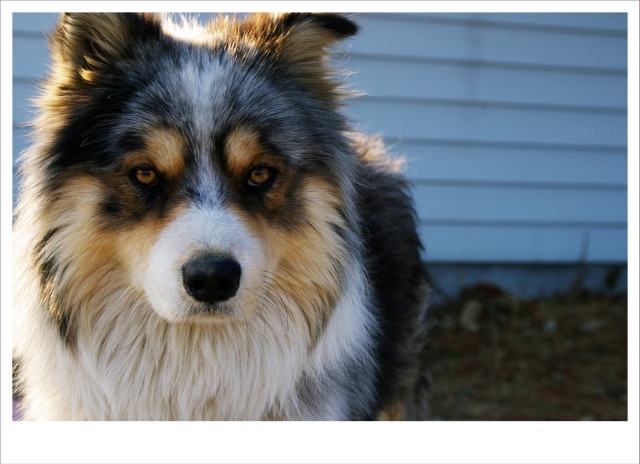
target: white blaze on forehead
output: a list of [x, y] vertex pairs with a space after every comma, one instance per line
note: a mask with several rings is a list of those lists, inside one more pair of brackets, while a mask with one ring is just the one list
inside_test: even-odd
[[212, 130], [215, 122], [214, 108], [220, 107], [221, 96], [225, 90], [225, 85], [219, 77], [222, 72], [221, 67], [212, 60], [200, 65], [194, 60], [187, 60], [182, 65], [180, 70], [179, 79], [186, 105], [190, 114], [186, 115], [189, 119], [195, 131], [194, 137], [201, 143], [210, 142]]

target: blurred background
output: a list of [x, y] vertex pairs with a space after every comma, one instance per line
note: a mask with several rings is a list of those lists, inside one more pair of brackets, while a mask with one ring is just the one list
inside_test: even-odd
[[[394, 153], [407, 159], [407, 176], [412, 180], [426, 260], [432, 277], [434, 316], [430, 357], [434, 382], [432, 406], [434, 419], [589, 420], [626, 420], [627, 410], [627, 15], [623, 13], [426, 14], [412, 13], [355, 14], [361, 33], [340, 45], [335, 60], [351, 72], [347, 83], [366, 94], [348, 104], [347, 113], [365, 132], [382, 134]], [[29, 102], [49, 63], [45, 35], [56, 23], [57, 14], [13, 13], [13, 160], [27, 145], [25, 122], [32, 112]]]

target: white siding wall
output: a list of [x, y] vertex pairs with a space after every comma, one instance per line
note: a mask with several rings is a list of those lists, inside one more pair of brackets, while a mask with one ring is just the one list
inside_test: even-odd
[[[348, 41], [349, 58], [346, 67], [357, 72], [349, 78], [352, 86], [368, 94], [352, 103], [349, 114], [370, 132], [383, 134], [395, 152], [408, 158], [408, 175], [412, 179], [427, 260], [433, 263], [576, 263], [583, 260], [594, 264], [627, 262], [627, 148], [626, 109], [627, 105], [626, 48], [626, 14], [365, 14], [356, 16], [362, 28], [358, 36]], [[29, 118], [28, 101], [37, 78], [45, 73], [48, 61], [43, 33], [55, 23], [56, 14], [14, 14], [14, 156], [25, 147], [25, 131], [20, 124]]]
[[626, 261], [627, 169], [626, 132], [627, 78], [626, 14], [459, 14], [439, 15], [374, 14], [361, 17], [362, 33], [353, 40], [349, 67], [359, 71], [351, 80], [369, 94], [355, 103], [353, 114], [372, 132], [384, 133], [396, 152], [407, 156], [429, 262], [517, 262], [570, 263], [585, 259], [590, 263]]

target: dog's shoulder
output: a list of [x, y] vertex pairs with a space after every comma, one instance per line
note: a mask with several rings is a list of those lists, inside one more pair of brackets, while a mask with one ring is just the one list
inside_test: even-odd
[[353, 138], [354, 147], [360, 158], [360, 174], [356, 186], [358, 190], [358, 201], [367, 250], [371, 254], [370, 258], [391, 259], [395, 261], [389, 269], [402, 269], [409, 265], [416, 273], [423, 266], [420, 254], [422, 247], [417, 229], [418, 222], [410, 190], [410, 184], [403, 174], [404, 160], [398, 157], [393, 157], [388, 154], [383, 141], [378, 137], [356, 134]]
[[424, 419], [427, 413], [426, 404], [429, 382], [423, 360], [426, 343], [426, 333], [429, 322], [428, 297], [429, 289], [427, 272], [421, 254], [422, 247], [417, 229], [418, 221], [410, 192], [410, 185], [402, 172], [403, 160], [390, 157], [381, 138], [359, 135], [354, 138], [354, 145], [361, 158], [361, 177], [358, 183], [362, 230], [369, 276], [377, 300], [382, 333], [379, 342], [377, 355], [381, 369], [378, 390], [381, 401], [380, 410], [383, 418], [408, 419]]

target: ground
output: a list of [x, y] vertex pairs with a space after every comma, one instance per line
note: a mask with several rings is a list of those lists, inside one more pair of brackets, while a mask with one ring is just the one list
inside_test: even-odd
[[465, 290], [458, 301], [449, 301], [435, 306], [428, 356], [430, 372], [434, 385], [430, 401], [432, 418], [438, 420], [602, 420], [606, 421], [627, 420], [627, 295], [590, 295], [578, 292], [543, 300], [521, 300], [511, 297], [493, 285], [479, 285]]

